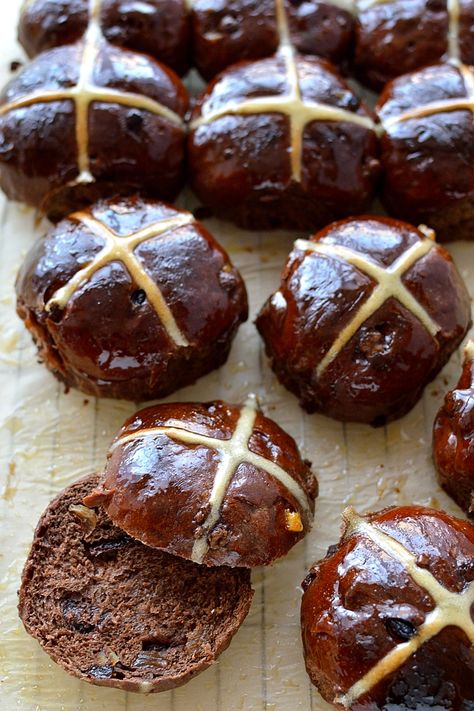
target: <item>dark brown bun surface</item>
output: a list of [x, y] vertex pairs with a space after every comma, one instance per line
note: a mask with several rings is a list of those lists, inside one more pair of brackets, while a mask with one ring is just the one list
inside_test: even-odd
[[301, 611], [302, 633], [308, 674], [325, 699], [342, 711], [470, 711], [474, 706], [474, 526], [437, 510], [406, 505], [361, 517], [351, 508], [344, 513], [345, 528], [341, 542], [328, 550], [327, 558], [314, 565], [303, 584], [304, 592]]
[[39, 55], [8, 83], [0, 98], [0, 186], [8, 197], [39, 208], [55, 220], [102, 197], [140, 192], [145, 195], [170, 200], [175, 198], [184, 181], [185, 115], [188, 103], [186, 90], [176, 75], [150, 57], [124, 50], [106, 43], [100, 35], [87, 33], [85, 41], [52, 49]]
[[108, 41], [123, 48], [148, 54], [170, 67], [180, 75], [188, 69], [190, 36], [188, 11], [184, 0], [29, 0], [21, 11], [18, 33], [20, 42], [30, 57], [57, 46], [73, 43], [81, 39], [87, 30], [91, 7], [98, 8], [102, 32]]
[[258, 411], [254, 399], [250, 398], [246, 406], [240, 407], [218, 401], [210, 403], [177, 403], [154, 406], [141, 411], [128, 420], [119, 432], [109, 452], [107, 465], [99, 487], [86, 501], [87, 505], [103, 505], [115, 524], [143, 543], [203, 564], [251, 567], [269, 564], [289, 551], [311, 528], [317, 484], [308, 463], [302, 460], [294, 440], [276, 424]]
[[31, 550], [23, 572], [19, 606], [20, 615], [27, 631], [37, 640], [52, 659], [69, 673], [93, 684], [146, 693], [164, 691], [181, 685], [211, 665], [229, 643], [248, 613], [253, 595], [249, 572], [241, 569], [205, 568], [142, 545], [114, 526], [103, 511], [83, 507], [82, 500], [98, 482], [97, 475], [81, 480], [61, 493], [49, 506], [39, 522]]
[[307, 0], [300, 2], [289, 0], [206, 0], [193, 0], [191, 12], [191, 19], [194, 63], [204, 78], [210, 79], [230, 65], [243, 60], [255, 60], [270, 56], [277, 51], [280, 40], [281, 21], [278, 13], [284, 14], [284, 22], [288, 24], [290, 39], [296, 50], [302, 54], [317, 55], [339, 65], [348, 63], [352, 50], [354, 18], [350, 10], [332, 3], [318, 0]]
[[469, 295], [450, 255], [432, 240], [433, 233], [424, 233], [410, 225], [387, 218], [363, 217], [335, 223], [308, 240], [298, 240], [283, 271], [281, 287], [265, 303], [257, 319], [257, 326], [264, 340], [271, 364], [281, 383], [297, 396], [305, 409], [310, 412], [317, 411], [340, 420], [381, 425], [408, 412], [420, 398], [425, 387], [437, 374], [463, 339], [471, 322]]
[[374, 124], [366, 107], [329, 63], [315, 58], [296, 55], [288, 44], [273, 57], [256, 62], [236, 64], [216, 77], [199, 99], [191, 115], [189, 146], [189, 180], [198, 197], [217, 214], [249, 229], [295, 228], [309, 230], [321, 227], [336, 218], [368, 209], [374, 194], [379, 173], [378, 144]]
[[64, 383], [96, 396], [123, 398], [136, 401], [163, 397], [225, 363], [237, 328], [247, 317], [247, 297], [244, 283], [223, 249], [191, 214], [158, 202], [129, 198], [103, 201], [62, 221], [31, 248], [17, 278], [17, 311], [36, 341], [42, 361]]
[[381, 139], [381, 159], [383, 171], [382, 202], [391, 215], [416, 223], [423, 222], [435, 230], [440, 241], [473, 240], [474, 194], [474, 126], [472, 118], [472, 90], [474, 75], [472, 67], [436, 64], [398, 78], [386, 86], [378, 102], [377, 113], [384, 129]]
[[355, 61], [357, 74], [362, 81], [377, 90], [381, 89], [385, 83], [397, 77], [441, 60], [447, 60], [453, 54], [467, 64], [474, 64], [474, 36], [472, 30], [474, 22], [474, 2], [469, 0], [395, 0], [388, 2], [382, 0], [359, 0], [356, 27], [356, 40]]
[[469, 341], [466, 347], [462, 372], [458, 383], [454, 389], [448, 392], [435, 420], [433, 432], [433, 453], [440, 483], [446, 491], [468, 515], [474, 516], [474, 341]]

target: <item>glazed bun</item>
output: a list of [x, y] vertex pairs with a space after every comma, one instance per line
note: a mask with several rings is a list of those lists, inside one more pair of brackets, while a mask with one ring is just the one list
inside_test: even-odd
[[276, 55], [259, 61], [238, 63], [219, 74], [197, 101], [191, 114], [189, 144], [189, 180], [199, 199], [217, 214], [249, 229], [291, 228], [308, 230], [323, 226], [333, 219], [362, 211], [368, 207], [374, 195], [379, 174], [377, 128], [368, 110], [334, 68], [325, 60], [296, 54], [292, 32], [293, 11], [285, 12], [287, 5], [280, 0], [276, 3], [278, 43]]
[[446, 491], [468, 515], [474, 516], [474, 341], [470, 340], [467, 345], [464, 352], [464, 361], [461, 375], [457, 386], [448, 392], [435, 420], [433, 432], [433, 449], [434, 461], [438, 474], [439, 482]]
[[474, 658], [474, 525], [436, 510], [414, 506], [408, 506], [360, 516], [352, 509], [345, 510], [343, 536], [339, 545], [331, 547], [326, 558], [314, 565], [303, 584], [304, 592], [301, 610], [302, 632], [307, 672], [325, 700], [342, 711], [389, 711], [413, 709], [458, 711], [471, 709], [474, 703], [474, 687], [472, 683]]
[[387, 2], [383, 0], [358, 0], [357, 7], [355, 62], [357, 74], [362, 81], [376, 90], [380, 90], [385, 83], [397, 77], [441, 60], [460, 60], [467, 64], [474, 64], [474, 40], [472, 30], [474, 19], [474, 2], [470, 0], [394, 0]]
[[85, 499], [86, 506], [102, 505], [116, 525], [145, 544], [202, 564], [250, 567], [269, 564], [289, 551], [311, 529], [317, 485], [308, 463], [302, 460], [294, 440], [275, 423], [258, 412], [254, 398], [250, 398], [244, 407], [240, 407], [220, 402], [163, 404], [140, 411], [125, 423], [111, 446], [104, 475], [98, 489]]
[[398, 78], [386, 86], [378, 102], [377, 111], [383, 130], [381, 141], [381, 159], [383, 171], [382, 200], [389, 214], [415, 223], [424, 222], [435, 230], [440, 241], [473, 240], [472, 221], [474, 214], [474, 173], [471, 168], [474, 158], [474, 127], [472, 117], [472, 93], [474, 85], [473, 68], [464, 65], [436, 64]]
[[436, 375], [459, 345], [471, 324], [470, 301], [466, 287], [449, 254], [434, 241], [434, 233], [425, 227], [418, 229], [408, 224], [386, 218], [362, 217], [334, 223], [308, 240], [298, 240], [283, 270], [281, 286], [262, 307], [256, 322], [272, 366], [282, 384], [299, 398], [301, 405], [309, 412], [320, 412], [343, 421], [353, 421], [381, 425], [408, 412], [420, 398], [425, 387]]
[[58, 379], [91, 395], [139, 400], [163, 397], [221, 366], [226, 361], [236, 330], [247, 317], [247, 296], [242, 278], [218, 243], [191, 214], [158, 202], [124, 198], [99, 202], [90, 209], [70, 215], [31, 248], [17, 278], [17, 311], [37, 343], [41, 359]]
[[191, 19], [194, 63], [204, 78], [210, 79], [230, 65], [243, 60], [255, 60], [270, 56], [276, 52], [279, 44], [282, 25], [287, 22], [292, 43], [298, 53], [319, 56], [339, 65], [347, 64], [352, 52], [354, 20], [352, 4], [343, 0], [336, 3], [317, 0], [306, 0], [302, 3], [290, 0], [207, 0], [194, 0], [191, 9]]
[[137, 2], [128, 2], [124, 0], [27, 0], [21, 13], [18, 32], [19, 40], [30, 57], [52, 48], [80, 40], [87, 30], [90, 17], [94, 15], [98, 16], [102, 31], [107, 41], [120, 47], [148, 54], [170, 67], [179, 74], [184, 74], [189, 64], [189, 46], [190, 42], [189, 17], [185, 0], [148, 0]]
[[307, 230], [322, 226], [335, 218], [362, 211], [368, 207], [373, 197], [379, 172], [375, 126], [368, 111], [346, 83], [329, 64], [316, 58], [296, 56], [290, 46], [285, 46], [276, 56], [256, 62], [237, 64], [219, 75], [200, 97], [191, 115], [189, 146], [189, 179], [197, 196], [218, 215], [227, 218], [248, 229], [294, 228]]
[[55, 48], [41, 54], [10, 81], [0, 97], [0, 185], [8, 197], [39, 208], [55, 220], [102, 197], [139, 192], [145, 195], [173, 200], [182, 187], [184, 178], [185, 123], [184, 118], [188, 103], [186, 90], [175, 74], [150, 57], [113, 46], [104, 40], [97, 19], [93, 17], [83, 41]]

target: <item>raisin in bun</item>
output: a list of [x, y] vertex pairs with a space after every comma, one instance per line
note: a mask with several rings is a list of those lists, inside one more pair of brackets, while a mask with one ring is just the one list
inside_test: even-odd
[[352, 53], [354, 18], [351, 0], [335, 2], [320, 0], [226, 0], [193, 0], [191, 8], [191, 20], [194, 63], [204, 78], [210, 79], [230, 65], [243, 60], [254, 60], [270, 56], [277, 51], [284, 25], [288, 25], [290, 39], [297, 52], [326, 58], [339, 65], [346, 65]]
[[281, 286], [265, 303], [257, 317], [257, 327], [264, 340], [271, 365], [283, 385], [298, 397], [302, 406], [309, 412], [319, 412], [343, 421], [354, 421], [380, 425], [401, 416], [411, 409], [421, 396], [424, 388], [437, 374], [463, 339], [471, 322], [469, 295], [450, 255], [434, 241], [434, 233], [422, 227], [423, 232], [408, 224], [386, 218], [360, 217], [332, 224], [309, 240], [297, 240], [283, 271]]
[[464, 352], [464, 361], [461, 375], [458, 383], [454, 389], [448, 392], [435, 420], [433, 432], [433, 454], [440, 484], [467, 514], [474, 516], [474, 341], [470, 340], [467, 345]]
[[389, 214], [417, 223], [423, 221], [435, 230], [440, 241], [473, 239], [472, 222], [474, 214], [474, 139], [473, 106], [474, 76], [472, 68], [464, 65], [437, 64], [403, 76], [388, 84], [381, 95], [377, 108], [383, 131], [381, 139], [381, 157], [383, 172], [382, 200]]
[[237, 328], [247, 317], [247, 297], [244, 283], [223, 249], [191, 214], [158, 202], [124, 198], [99, 202], [90, 209], [70, 215], [31, 248], [17, 278], [17, 311], [37, 343], [41, 359], [60, 381], [92, 395], [140, 400], [164, 397], [225, 363]]
[[474, 40], [472, 29], [474, 22], [474, 0], [357, 0], [358, 9], [355, 35], [356, 39], [355, 60], [357, 74], [362, 81], [377, 90], [381, 89], [386, 82], [406, 73], [416, 70], [440, 60], [460, 60], [468, 64], [474, 63]]
[[211, 665], [228, 645], [248, 613], [253, 595], [248, 571], [242, 569], [206, 568], [152, 549], [131, 538], [114, 526], [103, 510], [87, 509], [81, 500], [97, 483], [97, 476], [93, 475], [79, 481], [61, 493], [48, 507], [40, 519], [23, 573], [19, 601], [19, 612], [25, 628], [40, 644], [46, 653], [69, 674], [94, 684], [143, 693], [164, 691], [181, 685]]
[[105, 38], [110, 42], [121, 47], [148, 54], [172, 68], [177, 73], [182, 74], [187, 70], [189, 62], [188, 54], [190, 41], [189, 18], [185, 0], [136, 0], [132, 2], [125, 0], [26, 0], [21, 13], [18, 32], [19, 40], [29, 56], [33, 57], [48, 49], [77, 41], [86, 33], [91, 16], [97, 16]]
[[99, 487], [84, 502], [89, 506], [102, 505], [116, 525], [145, 544], [205, 565], [221, 565], [251, 567], [268, 564], [283, 555], [310, 530], [318, 486], [307, 462], [301, 460], [295, 441], [276, 424], [258, 411], [253, 397], [241, 408], [221, 402], [163, 404], [140, 411], [125, 423], [111, 446], [105, 471]]
[[41, 54], [10, 81], [0, 97], [0, 185], [8, 197], [39, 208], [55, 220], [102, 197], [138, 192], [172, 201], [182, 187], [184, 176], [185, 127], [184, 118], [188, 103], [186, 90], [174, 73], [150, 57], [113, 46], [104, 40], [98, 22], [93, 18], [83, 39], [76, 44], [57, 47]]
[[199, 199], [216, 213], [248, 229], [295, 228], [308, 230], [323, 226], [333, 219], [362, 211], [370, 205], [375, 191], [379, 173], [376, 127], [368, 110], [328, 62], [313, 57], [296, 55], [286, 32], [277, 54], [271, 58], [237, 64], [217, 76], [198, 100], [191, 114], [189, 145], [189, 180]]
[[311, 679], [326, 701], [342, 711], [404, 711], [408, 709], [467, 711], [474, 706], [474, 525], [436, 510], [413, 505], [360, 516], [352, 509], [345, 510], [343, 536], [339, 545], [331, 547], [326, 558], [313, 566], [303, 585], [301, 619], [306, 668]]

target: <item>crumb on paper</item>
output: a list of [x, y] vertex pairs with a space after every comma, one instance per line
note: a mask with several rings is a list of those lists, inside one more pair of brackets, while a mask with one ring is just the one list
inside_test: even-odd
[[16, 472], [16, 462], [12, 461], [8, 465], [8, 472], [6, 482], [1, 497], [6, 501], [11, 501], [14, 497], [18, 488], [13, 484], [13, 480]]

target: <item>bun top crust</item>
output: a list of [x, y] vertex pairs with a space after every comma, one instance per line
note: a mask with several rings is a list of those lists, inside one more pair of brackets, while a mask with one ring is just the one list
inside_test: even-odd
[[277, 425], [259, 412], [251, 397], [245, 406], [239, 407], [221, 402], [164, 404], [142, 410], [125, 423], [112, 444], [101, 485], [86, 501], [87, 505], [103, 505], [114, 522], [134, 537], [149, 545], [203, 564], [251, 567], [268, 564], [285, 553], [307, 533], [311, 526], [317, 485], [308, 465], [301, 459], [294, 440]]
[[[218, 343], [224, 349], [238, 326], [247, 317], [247, 298], [244, 282], [225, 252], [206, 229], [189, 213], [159, 202], [129, 198], [101, 201], [89, 209], [75, 213], [62, 221], [31, 249], [18, 275], [17, 284], [18, 311], [34, 334], [48, 365], [67, 380], [71, 374], [78, 374], [101, 387], [103, 394], [113, 394], [115, 385], [124, 387], [116, 394], [136, 400], [153, 397], [166, 392], [165, 386], [186, 381], [186, 373], [198, 359], [212, 359]], [[195, 377], [205, 372], [205, 365], [193, 373]]]
[[97, 13], [104, 36], [112, 44], [138, 52], [146, 53], [170, 67], [179, 74], [184, 74], [188, 67], [189, 41], [189, 16], [186, 0], [147, 0], [143, 2], [123, 2], [123, 0], [25, 0], [20, 17], [18, 36], [28, 55], [32, 57], [48, 49], [80, 40], [87, 30], [90, 14]]
[[38, 56], [7, 84], [0, 98], [0, 134], [4, 148], [1, 154], [1, 185], [8, 196], [41, 208], [55, 219], [102, 196], [139, 192], [172, 200], [181, 187], [184, 176], [184, 118], [188, 104], [187, 92], [174, 72], [147, 55], [135, 53], [112, 45], [105, 40], [100, 23], [100, 5], [94, 5], [85, 35], [78, 43], [54, 48]]
[[193, 58], [197, 68], [206, 79], [210, 79], [230, 65], [243, 60], [256, 60], [274, 54], [278, 48], [280, 38], [278, 15], [282, 10], [286, 14], [291, 41], [297, 51], [302, 54], [317, 55], [338, 64], [343, 64], [349, 61], [352, 47], [354, 20], [351, 0], [342, 0], [326, 2], [318, 0], [307, 0], [303, 3], [289, 0], [228, 0], [224, 3], [217, 0], [193, 0], [191, 10], [193, 49]]
[[280, 288], [266, 302], [257, 319], [257, 326], [265, 341], [274, 368], [285, 385], [299, 396], [302, 403], [309, 411], [320, 411], [338, 419], [379, 424], [404, 414], [417, 400], [426, 384], [432, 379], [461, 341], [470, 325], [470, 301], [466, 288], [449, 254], [434, 241], [434, 233], [423, 227], [423, 232], [408, 224], [386, 218], [362, 217], [333, 223], [310, 239], [297, 241], [284, 269]]
[[326, 700], [341, 709], [382, 708], [406, 709], [409, 703], [418, 708], [467, 708], [474, 699], [471, 673], [474, 657], [474, 526], [441, 512], [421, 507], [399, 507], [361, 517], [349, 508], [344, 514], [344, 531], [340, 544], [330, 549], [327, 558], [314, 565], [304, 583], [301, 617], [307, 672]]
[[464, 350], [464, 360], [460, 377], [456, 387], [448, 392], [434, 422], [433, 431], [433, 455], [440, 483], [447, 492], [469, 516], [474, 517], [474, 350], [474, 340], [469, 340]]
[[450, 64], [436, 64], [402, 76], [386, 85], [379, 99], [376, 109], [383, 131], [381, 139], [381, 159], [384, 173], [383, 200], [385, 207], [393, 214], [412, 221], [424, 220], [433, 227], [440, 223], [444, 228], [441, 236], [445, 241], [459, 238], [454, 227], [452, 235], [448, 234], [449, 224], [443, 226], [443, 212], [459, 205], [458, 225], [462, 228], [463, 201], [471, 200], [474, 193], [474, 178], [471, 166], [474, 159], [474, 130], [472, 116], [474, 105], [474, 70], [471, 66]]
[[357, 5], [355, 63], [357, 73], [361, 80], [376, 90], [382, 89], [383, 85], [394, 78], [440, 61], [460, 61], [466, 64], [474, 64], [474, 41], [471, 27], [474, 20], [474, 2], [470, 0], [408, 0], [356, 0]]

